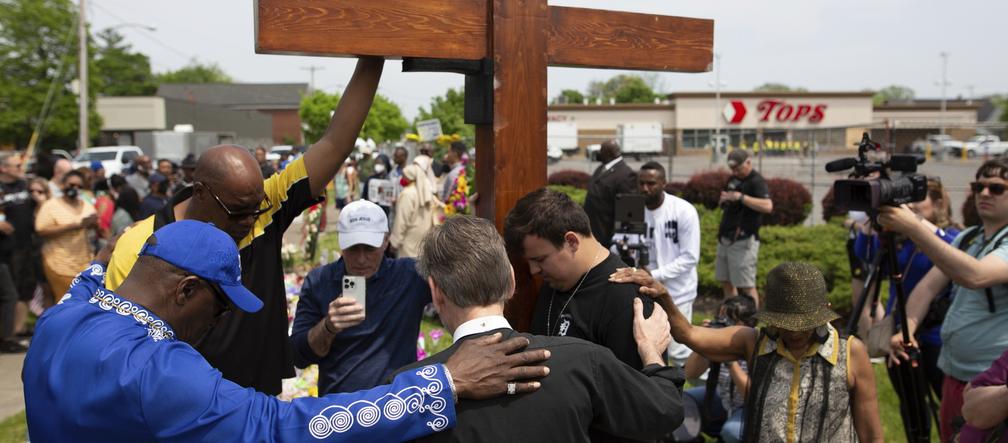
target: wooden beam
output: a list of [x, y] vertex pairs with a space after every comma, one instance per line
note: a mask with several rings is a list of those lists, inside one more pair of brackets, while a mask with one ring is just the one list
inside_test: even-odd
[[550, 66], [563, 66], [687, 72], [703, 72], [712, 70], [713, 20], [554, 6], [549, 8], [550, 18], [548, 51]]
[[[493, 0], [491, 8], [492, 38], [491, 54], [494, 65], [494, 124], [477, 126], [477, 163], [479, 170], [477, 176], [480, 201], [477, 214], [494, 221], [501, 231], [505, 216], [522, 196], [546, 184], [546, 170], [547, 42], [548, 8], [546, 0]], [[516, 274], [516, 293], [504, 312], [516, 329], [522, 331], [528, 330], [538, 292], [525, 260], [520, 257], [511, 257]]]
[[370, 55], [392, 57], [420, 57], [466, 59], [480, 59], [486, 56], [487, 24], [487, 0], [416, 1], [406, 0], [256, 0], [255, 36], [257, 53], [338, 56]]

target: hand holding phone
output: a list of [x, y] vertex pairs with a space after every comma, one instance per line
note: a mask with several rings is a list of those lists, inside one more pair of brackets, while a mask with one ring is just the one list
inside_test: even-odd
[[342, 296], [350, 298], [357, 301], [361, 308], [361, 313], [364, 314], [366, 306], [366, 281], [364, 277], [356, 276], [344, 276], [342, 284]]

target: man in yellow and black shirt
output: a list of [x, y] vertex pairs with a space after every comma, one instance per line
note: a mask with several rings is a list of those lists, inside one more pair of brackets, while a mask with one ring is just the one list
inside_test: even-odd
[[164, 225], [178, 220], [192, 219], [210, 222], [229, 234], [239, 244], [243, 285], [264, 301], [263, 309], [255, 314], [232, 312], [196, 344], [197, 350], [228, 379], [243, 386], [274, 395], [281, 393], [281, 379], [294, 376], [291, 347], [287, 338], [288, 318], [280, 251], [284, 232], [297, 215], [318, 201], [325, 187], [351, 152], [372, 102], [383, 67], [382, 58], [362, 58], [334, 114], [325, 134], [304, 155], [287, 166], [283, 171], [264, 180], [257, 162], [245, 148], [232, 145], [214, 146], [201, 155], [195, 171], [193, 185], [179, 192], [166, 207], [126, 231], [116, 244], [106, 277], [106, 286], [114, 291], [133, 267], [142, 246], [153, 232]]

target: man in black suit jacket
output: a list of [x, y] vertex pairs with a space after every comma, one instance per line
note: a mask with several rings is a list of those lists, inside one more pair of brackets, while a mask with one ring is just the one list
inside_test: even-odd
[[[448, 359], [464, 341], [491, 334], [501, 334], [505, 337], [526, 336], [531, 342], [529, 349], [546, 348], [551, 355], [549, 362], [550, 374], [543, 380], [540, 391], [526, 395], [510, 395], [493, 400], [461, 401], [457, 406], [457, 426], [452, 430], [430, 436], [422, 441], [509, 442], [538, 442], [657, 440], [678, 427], [683, 418], [681, 398], [682, 371], [675, 367], [666, 367], [661, 355], [669, 343], [667, 317], [657, 308], [649, 319], [644, 318], [641, 300], [634, 301], [634, 334], [644, 368], [639, 371], [618, 360], [607, 348], [575, 338], [523, 335], [513, 330], [503, 316], [503, 307], [514, 291], [514, 275], [502, 241], [491, 222], [475, 217], [457, 216], [448, 219], [426, 237], [416, 268], [430, 285], [434, 304], [447, 328], [454, 331], [455, 344], [446, 350], [402, 370], [408, 370]], [[509, 383], [506, 391], [515, 393], [515, 386]]]
[[614, 234], [615, 212], [614, 202], [617, 194], [626, 193], [636, 193], [638, 188], [636, 172], [626, 164], [621, 155], [621, 147], [614, 141], [610, 140], [603, 143], [598, 154], [598, 159], [603, 163], [595, 171], [589, 184], [584, 207], [590, 219], [592, 234], [600, 243], [609, 249]]

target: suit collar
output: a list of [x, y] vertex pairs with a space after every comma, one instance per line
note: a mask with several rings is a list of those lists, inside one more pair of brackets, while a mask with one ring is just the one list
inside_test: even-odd
[[507, 320], [502, 316], [495, 315], [476, 318], [463, 323], [457, 327], [453, 334], [453, 339], [456, 343], [461, 339], [472, 335], [476, 335], [500, 329], [513, 329]]

